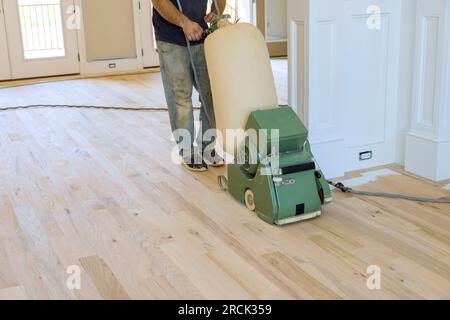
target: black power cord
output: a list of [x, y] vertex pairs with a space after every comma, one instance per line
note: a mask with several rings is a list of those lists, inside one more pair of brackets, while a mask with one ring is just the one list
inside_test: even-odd
[[[5, 107], [0, 107], [0, 112], [5, 111], [11, 111], [28, 109], [47, 108], [57, 108], [80, 109], [87, 109], [110, 110], [131, 111], [138, 112], [166, 112], [169, 110], [166, 108], [154, 108], [132, 107], [120, 107], [108, 106], [86, 105], [77, 105], [55, 104], [46, 105], [42, 104], [36, 104], [34, 105], [28, 105]], [[200, 108], [194, 106], [194, 110], [199, 110]]]
[[417, 202], [427, 203], [450, 204], [450, 199], [446, 198], [434, 199], [436, 198], [426, 198], [409, 196], [397, 194], [388, 193], [380, 192], [370, 192], [355, 190], [351, 188], [346, 186], [342, 182], [335, 183], [331, 181], [328, 181], [329, 184], [344, 193], [346, 193], [364, 196], [375, 197], [387, 198], [392, 199], [398, 199]]

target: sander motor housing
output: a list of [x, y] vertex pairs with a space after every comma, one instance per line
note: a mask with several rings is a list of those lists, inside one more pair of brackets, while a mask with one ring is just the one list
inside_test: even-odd
[[250, 114], [245, 131], [260, 132], [265, 132], [266, 135], [263, 140], [259, 134], [257, 140], [246, 138], [239, 149], [239, 158], [244, 160], [228, 165], [228, 191], [236, 199], [246, 205], [248, 209], [255, 211], [260, 218], [271, 224], [282, 225], [315, 218], [322, 214], [322, 206], [332, 202], [332, 194], [328, 183], [320, 169], [316, 163], [308, 141], [308, 131], [291, 107], [279, 107], [271, 109], [258, 110]]

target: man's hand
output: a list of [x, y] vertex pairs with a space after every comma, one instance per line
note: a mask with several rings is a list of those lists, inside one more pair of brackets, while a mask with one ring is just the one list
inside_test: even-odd
[[157, 11], [162, 15], [164, 19], [182, 28], [187, 37], [190, 41], [196, 41], [201, 40], [202, 36], [203, 30], [200, 25], [192, 21], [180, 12], [176, 6], [169, 0], [152, 0], [152, 2]]
[[205, 22], [210, 24], [214, 22], [215, 22], [216, 18], [216, 13], [214, 12], [210, 12], [209, 14], [204, 17]]
[[199, 24], [188, 19], [186, 19], [180, 25], [183, 30], [189, 41], [197, 41], [202, 39], [202, 35], [203, 31], [202, 27]]

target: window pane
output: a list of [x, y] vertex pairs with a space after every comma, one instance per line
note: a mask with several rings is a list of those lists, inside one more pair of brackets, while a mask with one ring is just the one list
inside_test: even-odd
[[61, 0], [18, 0], [19, 13], [25, 59], [33, 59], [57, 57], [65, 56], [62, 14], [61, 9]]

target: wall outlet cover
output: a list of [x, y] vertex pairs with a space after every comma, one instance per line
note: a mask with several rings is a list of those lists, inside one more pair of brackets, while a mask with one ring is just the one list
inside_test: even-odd
[[367, 161], [372, 159], [373, 157], [373, 151], [364, 151], [366, 152], [361, 152], [359, 155], [359, 160], [362, 161]]

